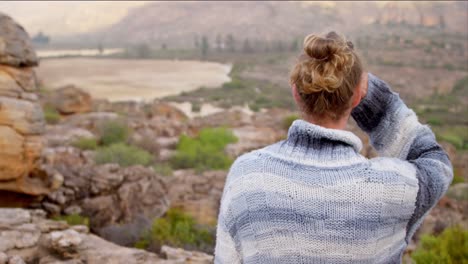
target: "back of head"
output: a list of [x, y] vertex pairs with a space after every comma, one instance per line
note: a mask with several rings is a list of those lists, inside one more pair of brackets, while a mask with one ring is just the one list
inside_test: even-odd
[[304, 39], [304, 53], [300, 56], [298, 61], [291, 72], [290, 79], [291, 84], [295, 85], [302, 102], [301, 107], [306, 113], [318, 118], [331, 118], [333, 121], [339, 119], [351, 106], [351, 98], [356, 87], [359, 83], [363, 69], [361, 62], [354, 50], [353, 44], [343, 37], [332, 31], [323, 36], [311, 34]]

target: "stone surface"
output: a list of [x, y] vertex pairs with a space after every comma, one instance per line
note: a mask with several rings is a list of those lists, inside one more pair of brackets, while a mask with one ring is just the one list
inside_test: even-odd
[[67, 86], [54, 90], [47, 99], [48, 103], [57, 109], [60, 113], [65, 114], [71, 114], [91, 112], [92, 108], [92, 99], [89, 93], [72, 85], [67, 85]]
[[4, 64], [13, 66], [17, 67], [32, 66], [38, 66], [38, 60], [35, 53], [33, 48], [28, 34], [23, 27], [18, 24], [12, 19], [8, 16], [0, 12], [0, 64]]
[[32, 195], [42, 195], [48, 193], [55, 187], [53, 175], [47, 175], [40, 166], [39, 162], [43, 144], [42, 136], [45, 130], [45, 123], [42, 109], [37, 100], [36, 76], [32, 67], [37, 65], [37, 59], [31, 45], [29, 37], [22, 27], [17, 24], [9, 17], [0, 12], [0, 190]]
[[172, 206], [180, 208], [194, 217], [198, 223], [209, 225], [215, 225], [219, 211], [219, 202], [221, 198], [224, 186], [225, 178], [228, 172], [222, 171], [207, 171], [202, 173], [198, 173], [193, 170], [176, 170], [172, 178], [168, 179], [169, 192], [169, 196]]
[[[1, 222], [0, 243], [0, 263], [32, 263], [49, 264], [54, 263], [59, 264], [100, 264], [104, 263], [111, 264], [165, 264], [188, 263], [198, 264], [211, 263], [213, 257], [203, 253], [171, 248], [164, 246], [164, 250], [166, 257], [134, 248], [121, 247], [89, 233], [87, 228], [82, 226], [70, 226], [64, 222], [57, 222], [43, 218], [45, 214], [42, 210], [33, 210], [0, 208], [0, 216], [12, 216], [8, 222]], [[31, 237], [31, 232], [35, 232], [35, 237]], [[43, 228], [45, 226], [54, 228]], [[51, 223], [56, 223], [55, 227]]]

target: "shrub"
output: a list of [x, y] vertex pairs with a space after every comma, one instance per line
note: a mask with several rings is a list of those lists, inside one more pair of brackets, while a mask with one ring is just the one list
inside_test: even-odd
[[151, 154], [146, 151], [134, 146], [127, 145], [123, 143], [119, 143], [108, 146], [98, 148], [95, 158], [95, 162], [98, 164], [112, 163], [116, 163], [123, 167], [135, 165], [142, 165], [146, 166], [150, 164], [153, 158]]
[[186, 249], [206, 249], [213, 248], [214, 244], [214, 232], [208, 228], [198, 225], [193, 217], [176, 208], [170, 208], [162, 218], [155, 219], [150, 230], [146, 233], [143, 236], [134, 246], [138, 248], [146, 248], [152, 244], [157, 248], [159, 248], [163, 245], [167, 245], [175, 247], [182, 247]]
[[443, 133], [441, 134], [437, 134], [438, 139], [442, 141], [445, 141], [452, 144], [453, 145], [458, 149], [463, 149], [465, 144], [462, 138], [457, 135], [449, 133]]
[[54, 220], [59, 221], [65, 221], [70, 225], [85, 225], [89, 227], [89, 218], [82, 216], [78, 214], [72, 214], [70, 215], [62, 215], [54, 217], [53, 218]]
[[299, 116], [295, 114], [293, 114], [288, 116], [283, 119], [283, 128], [287, 130], [292, 125], [293, 121], [296, 121], [294, 120], [299, 119]]
[[232, 132], [224, 128], [206, 128], [201, 130], [197, 137], [193, 138], [183, 135], [180, 137], [176, 153], [171, 160], [171, 163], [174, 168], [182, 169], [187, 168], [196, 168], [197, 170], [216, 169], [227, 169], [232, 163], [232, 159], [224, 153], [224, 149], [227, 144], [236, 142], [237, 138], [232, 133]]
[[153, 166], [154, 171], [158, 174], [160, 174], [164, 176], [172, 176], [173, 174], [173, 170], [169, 163], [161, 163]]
[[104, 145], [110, 145], [116, 143], [126, 143], [130, 133], [129, 127], [124, 123], [125, 122], [112, 120], [113, 121], [108, 121], [102, 124], [99, 128], [99, 130], [101, 138], [101, 143]]
[[434, 126], [438, 126], [442, 125], [442, 121], [438, 118], [436, 117], [432, 117], [428, 119], [427, 122], [429, 124]]
[[455, 226], [444, 230], [439, 236], [427, 235], [422, 235], [419, 248], [411, 255], [412, 259], [418, 264], [435, 263], [445, 263], [449, 264], [462, 263], [468, 263], [468, 230], [463, 230], [460, 226]]
[[60, 115], [56, 109], [54, 107], [45, 105], [47, 106], [44, 106], [44, 117], [47, 123], [50, 124], [56, 124], [58, 123], [60, 119]]
[[80, 138], [73, 142], [72, 145], [77, 148], [84, 150], [93, 150], [97, 149], [98, 145], [98, 143], [96, 139], [94, 138], [88, 138], [82, 137], [84, 138]]
[[236, 77], [233, 77], [231, 81], [223, 84], [222, 87], [228, 89], [239, 89], [246, 88], [247, 86], [247, 84], [245, 83], [240, 79]]

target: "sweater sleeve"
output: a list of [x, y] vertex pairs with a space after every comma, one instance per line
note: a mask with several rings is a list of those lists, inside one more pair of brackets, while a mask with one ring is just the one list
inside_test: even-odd
[[403, 162], [412, 164], [415, 168], [419, 186], [416, 202], [416, 208], [407, 226], [407, 243], [421, 223], [423, 218], [445, 193], [453, 178], [453, 169], [447, 154], [436, 141], [434, 134], [428, 126], [420, 123], [415, 113], [404, 104], [399, 95], [391, 90], [388, 84], [369, 72], [368, 77], [368, 93], [362, 101], [352, 112], [352, 116], [362, 130], [369, 134], [371, 143], [378, 152], [380, 156], [398, 158]]

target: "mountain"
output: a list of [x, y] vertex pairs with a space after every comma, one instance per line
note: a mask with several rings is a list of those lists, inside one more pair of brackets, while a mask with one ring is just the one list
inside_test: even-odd
[[333, 2], [230, 2], [153, 2], [130, 10], [127, 16], [123, 17], [119, 22], [90, 34], [79, 35], [81, 40], [95, 40], [106, 43], [162, 43], [179, 46], [192, 46], [196, 37], [206, 36], [213, 43], [218, 35], [224, 36], [231, 34], [239, 41], [246, 39], [270, 42], [280, 39], [302, 37], [306, 34], [313, 32], [321, 32], [332, 28], [346, 33], [359, 32], [363, 26], [377, 24], [392, 26], [397, 25], [408, 25], [438, 29], [467, 34], [468, 14], [468, 2]]

